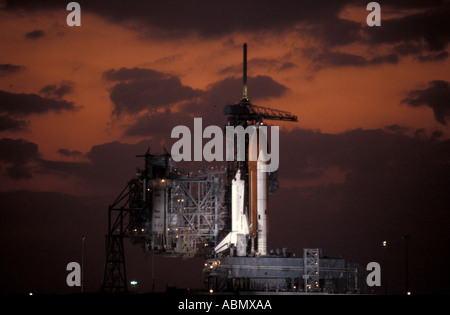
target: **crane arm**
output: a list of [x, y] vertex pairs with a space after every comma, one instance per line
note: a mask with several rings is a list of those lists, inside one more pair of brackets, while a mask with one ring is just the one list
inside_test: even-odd
[[249, 120], [262, 121], [262, 119], [270, 120], [274, 120], [289, 121], [297, 122], [298, 120], [297, 116], [294, 115], [287, 111], [279, 110], [252, 104], [249, 102], [241, 102], [234, 105], [229, 105], [225, 106], [224, 110], [224, 114], [232, 116], [241, 120]]

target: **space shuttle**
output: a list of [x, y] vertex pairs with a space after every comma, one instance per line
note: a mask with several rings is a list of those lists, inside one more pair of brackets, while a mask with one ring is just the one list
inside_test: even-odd
[[[231, 185], [232, 204], [231, 211], [231, 231], [215, 248], [215, 254], [220, 253], [229, 248], [236, 251], [237, 256], [247, 256], [248, 239], [250, 242], [250, 255], [267, 255], [267, 242], [268, 226], [267, 222], [268, 194], [268, 177], [269, 171], [266, 157], [264, 151], [257, 148], [257, 160], [251, 160], [247, 161], [248, 173], [248, 198], [247, 203], [248, 207], [244, 207], [246, 183], [241, 177], [243, 177], [240, 170], [237, 171]], [[244, 106], [250, 105], [247, 93], [247, 44], [244, 44], [243, 73], [243, 97], [240, 103]], [[262, 123], [255, 123], [257, 134], [257, 139], [259, 139], [259, 127]], [[250, 151], [251, 149], [249, 145], [247, 157], [254, 156]]]
[[231, 231], [215, 248], [215, 252], [219, 253], [234, 246], [237, 250], [237, 256], [246, 256], [247, 238], [249, 234], [249, 226], [247, 216], [244, 212], [245, 183], [245, 181], [241, 179], [241, 173], [239, 169], [232, 181], [231, 197], [232, 195], [231, 227]]
[[[245, 187], [245, 180], [241, 179], [241, 170], [237, 171], [235, 177], [232, 181], [231, 196], [232, 201], [231, 210], [231, 231], [215, 248], [216, 254], [228, 249], [236, 250], [236, 256], [247, 256], [248, 239], [251, 239], [250, 254], [255, 255], [267, 255], [267, 218], [268, 180], [267, 163], [262, 156], [262, 150], [257, 161], [249, 161], [249, 209], [250, 221], [244, 209]], [[254, 244], [255, 238], [257, 241], [257, 247], [255, 251]]]

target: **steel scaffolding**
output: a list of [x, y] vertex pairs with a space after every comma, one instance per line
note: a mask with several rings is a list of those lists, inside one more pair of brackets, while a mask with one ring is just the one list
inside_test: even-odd
[[169, 256], [182, 257], [192, 257], [198, 254], [205, 254], [217, 244], [219, 233], [225, 228], [228, 215], [225, 203], [225, 186], [226, 168], [219, 169], [211, 168], [207, 170], [187, 171], [175, 168], [170, 155], [150, 155], [148, 152], [145, 156], [145, 169], [137, 171], [137, 178], [130, 180], [108, 210], [108, 233], [106, 237], [106, 256], [102, 289], [108, 292], [127, 292], [127, 284], [124, 244], [124, 238], [130, 239], [131, 243], [141, 245], [144, 251], [158, 254], [163, 253]]
[[319, 250], [317, 247], [316, 249], [304, 248], [304, 252], [303, 256], [304, 262], [304, 273], [303, 277], [305, 282], [305, 291], [310, 292], [319, 291]]

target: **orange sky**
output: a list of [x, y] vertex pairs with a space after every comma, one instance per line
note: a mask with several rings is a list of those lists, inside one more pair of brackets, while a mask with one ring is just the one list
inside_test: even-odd
[[[105, 70], [134, 67], [152, 69], [178, 77], [183, 85], [196, 89], [207, 90], [208, 86], [231, 75], [240, 76], [239, 72], [220, 74], [221, 70], [231, 66], [240, 69], [242, 60], [242, 43], [247, 42], [250, 67], [253, 59], [278, 60], [269, 67], [255, 66], [248, 69], [249, 76], [266, 75], [289, 89], [280, 98], [260, 100], [254, 103], [290, 111], [299, 117], [299, 122], [295, 127], [317, 130], [328, 133], [337, 133], [357, 128], [376, 129], [395, 124], [415, 129], [442, 130], [446, 137], [450, 136], [450, 129], [434, 120], [432, 109], [426, 106], [414, 108], [401, 103], [409, 91], [423, 87], [431, 80], [450, 80], [449, 61], [422, 63], [409, 56], [404, 57], [396, 64], [384, 63], [380, 65], [315, 68], [315, 64], [302, 53], [306, 49], [317, 47], [317, 40], [310, 34], [299, 34], [297, 30], [259, 34], [239, 32], [233, 32], [228, 35], [206, 38], [194, 34], [174, 39], [148, 35], [135, 29], [130, 23], [115, 23], [89, 12], [82, 12], [82, 27], [68, 27], [65, 22], [67, 10], [51, 10], [14, 13], [0, 12], [0, 40], [2, 47], [0, 54], [0, 63], [24, 66], [25, 70], [0, 78], [0, 90], [16, 93], [38, 93], [43, 86], [51, 84], [57, 85], [65, 81], [73, 81], [74, 91], [64, 96], [65, 100], [73, 102], [78, 110], [58, 113], [34, 114], [25, 117], [30, 123], [28, 132], [3, 132], [2, 137], [21, 138], [36, 143], [43, 158], [53, 160], [73, 160], [56, 153], [60, 148], [88, 152], [92, 146], [113, 141], [135, 143], [146, 137], [128, 137], [123, 135], [125, 125], [133, 122], [125, 115], [118, 118], [112, 116], [112, 103], [108, 94], [115, 83], [102, 79], [102, 74]], [[341, 51], [349, 53], [360, 53], [368, 58], [386, 49], [386, 45], [372, 47], [359, 43], [341, 46]], [[345, 18], [364, 24], [366, 13], [365, 8], [350, 6], [340, 14]], [[32, 30], [45, 30], [45, 37], [27, 40], [24, 35]], [[280, 72], [277, 67], [284, 62], [290, 62], [296, 65]], [[238, 89], [235, 95], [230, 95], [230, 102], [238, 101], [242, 93]], [[252, 100], [252, 87], [249, 86], [249, 96]], [[215, 104], [220, 112], [222, 104]], [[292, 128], [293, 124], [280, 124]], [[225, 118], [217, 123], [223, 125]]]
[[[65, 283], [67, 261], [78, 261], [81, 235], [87, 235], [87, 292], [98, 292], [104, 265], [104, 240], [108, 205], [143, 165], [143, 159], [135, 157], [150, 148], [152, 154], [161, 154], [163, 144], [170, 152], [170, 130], [178, 124], [192, 125], [194, 115], [203, 118], [203, 128], [207, 124], [225, 125], [227, 118], [222, 112], [224, 106], [238, 102], [242, 97], [242, 44], [248, 43], [248, 95], [252, 103], [289, 111], [298, 117], [298, 123], [281, 122], [280, 147], [279, 190], [270, 198], [270, 247], [295, 249], [300, 256], [302, 248], [327, 248], [329, 257], [342, 257], [365, 267], [369, 261], [381, 261], [380, 240], [388, 240], [392, 249], [389, 253], [390, 293], [403, 294], [403, 234], [411, 235], [411, 287], [421, 294], [448, 292], [448, 264], [450, 249], [448, 229], [450, 138], [450, 4], [446, 0], [381, 1], [381, 26], [369, 28], [366, 23], [368, 1], [250, 0], [78, 1], [81, 6], [81, 27], [69, 27], [66, 23], [68, 1], [46, 0], [0, 1], [0, 204], [4, 254], [0, 277], [5, 284], [0, 293], [24, 293], [31, 288], [39, 293], [76, 292]], [[183, 260], [175, 264], [158, 257], [156, 286], [160, 292], [184, 276], [190, 288], [194, 276], [201, 285], [200, 270]], [[137, 262], [137, 248], [128, 273], [151, 289], [149, 261]], [[443, 272], [438, 277], [430, 277], [425, 271], [432, 265]], [[191, 168], [205, 167], [202, 161]]]

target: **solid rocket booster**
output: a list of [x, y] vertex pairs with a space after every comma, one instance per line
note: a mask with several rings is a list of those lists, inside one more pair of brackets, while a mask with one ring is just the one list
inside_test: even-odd
[[257, 166], [257, 224], [258, 228], [257, 243], [257, 253], [260, 255], [267, 255], [267, 211], [268, 199], [267, 201], [268, 193], [268, 172], [266, 159], [264, 159], [262, 150], [260, 152], [258, 157]]
[[248, 170], [249, 174], [248, 179], [248, 197], [249, 211], [250, 235], [251, 238], [254, 239], [257, 237], [257, 183], [257, 161], [253, 161], [249, 160], [248, 163]]

